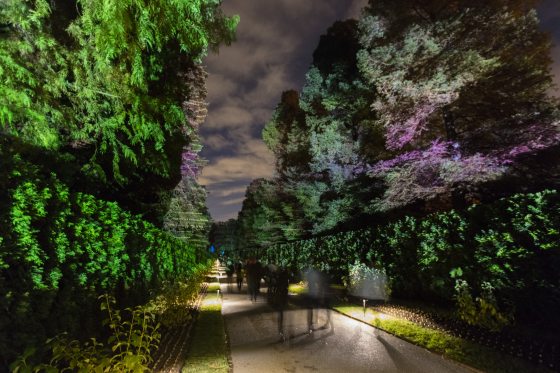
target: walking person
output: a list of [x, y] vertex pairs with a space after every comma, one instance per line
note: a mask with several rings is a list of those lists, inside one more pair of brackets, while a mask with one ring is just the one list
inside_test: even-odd
[[261, 276], [261, 268], [260, 263], [255, 259], [257, 258], [252, 257], [247, 261], [246, 268], [246, 274], [248, 290], [250, 298], [252, 302], [256, 302], [259, 291]]
[[274, 267], [270, 273], [269, 271], [269, 284], [267, 298], [268, 302], [278, 313], [278, 332], [282, 341], [285, 341], [284, 324], [284, 311], [286, 308], [288, 299], [289, 273], [285, 268]]
[[234, 263], [230, 260], [228, 260], [227, 263], [226, 270], [227, 280], [227, 284], [228, 292], [232, 292], [233, 275], [234, 271]]
[[244, 273], [243, 266], [242, 262], [239, 260], [235, 263], [234, 268], [236, 279], [238, 292], [241, 292], [243, 281]]
[[[304, 276], [307, 283], [307, 321], [308, 333], [311, 334], [317, 329], [325, 329], [330, 326], [334, 330], [331, 318], [330, 301], [330, 283], [328, 274], [325, 273], [314, 268], [310, 268], [305, 271]], [[313, 310], [321, 308], [325, 309], [326, 315], [326, 320], [325, 325], [318, 328], [314, 328], [314, 319], [319, 319]]]

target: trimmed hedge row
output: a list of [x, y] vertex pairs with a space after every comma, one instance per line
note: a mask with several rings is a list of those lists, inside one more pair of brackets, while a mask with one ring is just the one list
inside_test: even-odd
[[20, 353], [25, 346], [40, 343], [46, 338], [64, 330], [75, 336], [94, 336], [98, 327], [98, 295], [105, 293], [113, 294], [124, 305], [142, 301], [148, 297], [148, 291], [165, 280], [187, 277], [197, 263], [195, 250], [189, 246], [121, 208], [115, 203], [104, 201], [83, 193], [73, 193], [53, 173], [45, 176], [43, 168], [24, 161], [17, 155], [2, 164], [1, 173], [3, 177], [0, 193], [0, 333], [0, 364], [7, 364]]
[[476, 297], [490, 285], [501, 307], [516, 311], [517, 317], [526, 320], [546, 320], [558, 323], [555, 313], [560, 307], [560, 196], [558, 192], [549, 190], [532, 194], [519, 194], [485, 205], [475, 205], [463, 211], [451, 211], [433, 214], [420, 219], [408, 217], [392, 223], [364, 230], [340, 233], [333, 235], [277, 245], [270, 248], [267, 255], [283, 265], [301, 269], [313, 263], [320, 268], [340, 276], [347, 274], [349, 266], [358, 261], [385, 268], [395, 297], [414, 298], [452, 302], [454, 298], [456, 280], [466, 280]]

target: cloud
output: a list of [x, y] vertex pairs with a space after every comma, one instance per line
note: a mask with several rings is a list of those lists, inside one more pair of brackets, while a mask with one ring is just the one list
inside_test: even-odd
[[227, 181], [234, 181], [261, 178], [269, 178], [273, 176], [273, 159], [265, 159], [257, 155], [248, 154], [246, 155], [231, 157], [225, 157], [212, 162], [204, 168], [198, 182], [204, 185], [213, 185], [211, 184]]
[[244, 199], [245, 199], [244, 196], [234, 199], [231, 199], [226, 201], [221, 204], [224, 206], [228, 206], [241, 205]]
[[246, 187], [244, 184], [243, 186], [224, 188], [225, 189], [220, 189], [215, 192], [215, 196], [221, 198], [235, 196], [244, 195], [246, 191]]
[[355, 0], [357, 1], [353, 1], [351, 5], [346, 14], [346, 18], [352, 18], [357, 19], [359, 18], [361, 14], [361, 10], [367, 5], [368, 1], [369, 0]]
[[204, 125], [207, 128], [229, 128], [231, 127], [238, 128], [253, 124], [253, 116], [250, 111], [242, 107], [228, 106], [219, 106], [213, 110], [212, 115], [208, 117]]

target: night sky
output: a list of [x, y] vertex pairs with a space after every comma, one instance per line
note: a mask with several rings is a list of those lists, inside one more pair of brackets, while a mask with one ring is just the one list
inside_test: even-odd
[[[222, 47], [219, 53], [209, 56], [205, 61], [209, 75], [207, 86], [208, 90], [209, 114], [201, 129], [204, 147], [201, 155], [209, 161], [199, 180], [201, 184], [206, 185], [209, 193], [207, 204], [214, 221], [223, 221], [236, 217], [241, 207], [247, 185], [255, 178], [271, 178], [274, 172], [274, 158], [261, 139], [261, 132], [279, 101], [282, 92], [289, 89], [300, 89], [302, 85], [320, 36], [337, 20], [357, 17], [368, 0], [223, 0], [223, 10], [227, 15], [238, 14], [242, 18], [237, 31], [237, 41], [229, 47]], [[539, 9], [543, 29], [551, 32], [555, 46], [553, 53], [555, 80], [560, 87], [560, 0], [544, 0]]]

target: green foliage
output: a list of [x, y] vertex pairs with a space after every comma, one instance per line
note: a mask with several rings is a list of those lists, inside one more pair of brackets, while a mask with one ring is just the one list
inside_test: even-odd
[[198, 184], [194, 178], [183, 177], [173, 191], [169, 202], [169, 206], [163, 220], [163, 228], [170, 233], [182, 241], [191, 245], [200, 253], [204, 252], [209, 246], [208, 238], [211, 225], [211, 218], [206, 205], [206, 200], [207, 194], [206, 189]]
[[3, 159], [3, 173], [2, 206], [0, 210], [0, 233], [2, 247], [0, 253], [0, 288], [3, 296], [0, 300], [2, 307], [0, 348], [3, 362], [10, 361], [28, 345], [38, 344], [48, 337], [67, 330], [73, 336], [95, 332], [95, 322], [99, 316], [94, 310], [97, 296], [103, 293], [115, 294], [119, 302], [136, 302], [147, 298], [149, 290], [164, 281], [188, 277], [195, 268], [197, 260], [195, 249], [121, 208], [116, 203], [104, 201], [87, 194], [73, 192], [53, 174], [45, 174], [43, 169], [17, 157]]
[[511, 316], [502, 314], [498, 309], [497, 303], [492, 291], [492, 286], [486, 282], [481, 283], [482, 294], [474, 300], [473, 300], [468, 283], [462, 280], [457, 280], [455, 287], [456, 292], [455, 299], [457, 303], [457, 313], [461, 319], [472, 325], [479, 325], [491, 330], [496, 331], [500, 330], [511, 322]]
[[[9, 25], [0, 38], [0, 126], [8, 133], [19, 137], [32, 144], [52, 149], [62, 149], [85, 157], [84, 172], [95, 173], [106, 172], [121, 182], [136, 169], [165, 176], [171, 172], [168, 156], [174, 153], [178, 139], [183, 142], [193, 140], [196, 129], [187, 123], [182, 107], [194, 94], [188, 74], [199, 70], [197, 65], [210, 49], [216, 49], [220, 43], [231, 43], [239, 17], [225, 17], [220, 10], [220, 2], [215, 0], [159, 1], [147, 3], [136, 1], [78, 1], [74, 2], [35, 0], [31, 1], [11, 0], [4, 3], [0, 11], [0, 24]], [[184, 84], [168, 84], [172, 81]]]
[[108, 295], [104, 295], [99, 298], [101, 302], [101, 310], [106, 314], [106, 318], [102, 323], [110, 329], [110, 336], [106, 343], [102, 343], [93, 338], [83, 344], [76, 340], [70, 340], [66, 334], [62, 334], [50, 339], [46, 343], [50, 351], [51, 357], [48, 363], [35, 366], [28, 362], [29, 354], [24, 355], [10, 366], [13, 372], [48, 372], [52, 373], [68, 371], [88, 373], [113, 371], [124, 372], [147, 372], [152, 361], [151, 352], [158, 348], [160, 339], [159, 326], [156, 322], [156, 314], [146, 305], [126, 309], [124, 313], [115, 308], [116, 300]]
[[190, 320], [192, 316], [192, 308], [195, 301], [199, 295], [200, 285], [204, 279], [208, 271], [208, 266], [201, 264], [192, 270], [189, 276], [183, 280], [179, 281], [164, 282], [161, 287], [160, 294], [150, 302], [150, 308], [156, 312], [158, 316], [157, 320], [163, 327], [167, 328], [180, 327]]
[[285, 195], [278, 188], [275, 182], [263, 179], [256, 179], [248, 186], [244, 202], [235, 225], [235, 234], [237, 238], [235, 245], [235, 249], [238, 255], [245, 257], [252, 255], [260, 256], [263, 251], [268, 247], [276, 243], [285, 241], [291, 237], [300, 237], [300, 230], [297, 224], [297, 215], [292, 212], [289, 208], [283, 208], [289, 203], [281, 198]]
[[[528, 177], [542, 169], [540, 162], [523, 155], [549, 157], [554, 162], [560, 140], [558, 129], [558, 102], [546, 94], [551, 85], [550, 42], [540, 27], [533, 0], [495, 0], [475, 3], [464, 0], [380, 0], [369, 2], [359, 21], [350, 20], [333, 24], [321, 38], [301, 92], [286, 91], [263, 132], [263, 139], [275, 156], [278, 178], [274, 181], [280, 193], [267, 203], [277, 212], [289, 209], [294, 217], [302, 237], [336, 231], [362, 222], [362, 217], [407, 211], [429, 212], [467, 205], [482, 199], [480, 190], [512, 176], [516, 177], [516, 183], [509, 189], [509, 193], [522, 190], [520, 185], [535, 184], [538, 177]], [[554, 172], [541, 172], [544, 180], [534, 190], [557, 186]], [[421, 255], [429, 262], [432, 248], [427, 245]], [[282, 228], [286, 222], [275, 220]], [[492, 201], [492, 192], [484, 198]], [[447, 273], [436, 273], [440, 279]]]
[[[531, 194], [518, 194], [487, 205], [474, 205], [463, 211], [451, 211], [429, 215], [421, 220], [410, 217], [366, 230], [343, 232], [332, 235], [279, 244], [269, 248], [266, 255], [281, 265], [304, 270], [311, 262], [323, 269], [339, 276], [347, 276], [356, 261], [372, 263], [386, 271], [394, 296], [401, 297], [431, 299], [449, 302], [458, 300], [460, 313], [470, 321], [491, 328], [503, 327], [513, 314], [517, 320], [529, 321], [546, 320], [557, 327], [555, 315], [545, 309], [557, 309], [560, 305], [560, 283], [556, 271], [560, 262], [560, 196], [558, 191], [547, 191]], [[456, 290], [456, 282], [469, 284], [471, 288], [467, 291], [462, 287]]]
[[196, 266], [189, 276], [180, 281], [165, 282], [159, 290], [159, 294], [145, 304], [127, 308], [123, 311], [116, 308], [115, 297], [105, 294], [99, 297], [101, 310], [105, 317], [101, 324], [108, 329], [108, 337], [104, 343], [93, 337], [84, 342], [70, 339], [68, 333], [62, 333], [46, 341], [47, 356], [42, 357], [43, 362], [48, 359], [48, 363], [34, 364], [33, 360], [40, 359], [37, 355], [38, 349], [34, 347], [28, 348], [10, 367], [13, 372], [62, 372], [66, 371], [85, 372], [106, 372], [110, 371], [127, 372], [147, 372], [153, 362], [152, 353], [159, 348], [160, 336], [160, 326], [167, 328], [179, 327], [191, 319], [193, 305], [199, 294], [200, 286], [210, 266], [210, 262]]

